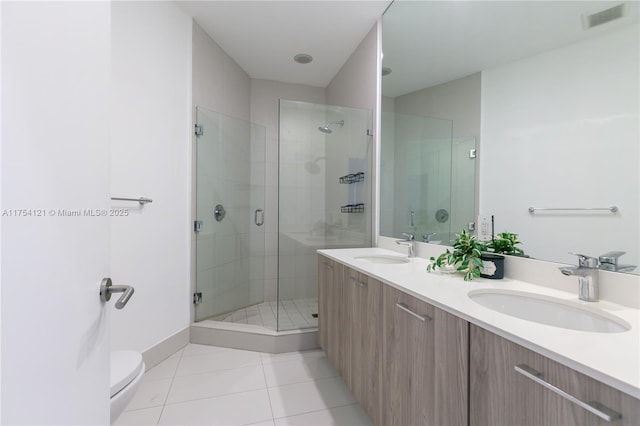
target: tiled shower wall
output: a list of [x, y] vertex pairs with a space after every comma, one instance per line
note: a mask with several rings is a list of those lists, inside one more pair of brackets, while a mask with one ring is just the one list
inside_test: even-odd
[[327, 222], [325, 211], [325, 180], [327, 164], [326, 139], [333, 135], [327, 135], [319, 131], [317, 127], [325, 125], [327, 120], [326, 107], [321, 104], [314, 104], [281, 100], [280, 109], [279, 188], [279, 301], [315, 297], [317, 293], [317, 279], [315, 251], [324, 247], [324, 229]]

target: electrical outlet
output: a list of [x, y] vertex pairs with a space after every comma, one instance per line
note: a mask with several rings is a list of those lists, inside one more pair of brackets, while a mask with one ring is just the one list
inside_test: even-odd
[[477, 225], [477, 236], [479, 241], [490, 241], [492, 238], [492, 224], [491, 215], [479, 215]]

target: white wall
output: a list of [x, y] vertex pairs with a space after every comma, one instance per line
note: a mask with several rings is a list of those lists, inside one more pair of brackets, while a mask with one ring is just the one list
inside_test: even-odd
[[[372, 118], [366, 127], [374, 134], [377, 127], [376, 114], [379, 78], [378, 59], [378, 24], [376, 23], [348, 59], [326, 88], [326, 104], [369, 110]], [[370, 245], [373, 240], [373, 233], [374, 185], [377, 172], [376, 167], [372, 165], [373, 172], [365, 176], [365, 182], [356, 185], [364, 186], [364, 195], [362, 200], [365, 204], [365, 211], [364, 215], [356, 214], [349, 214], [345, 221], [347, 226], [356, 230], [357, 240], [362, 240], [362, 231], [369, 235], [364, 239], [366, 245]], [[348, 147], [340, 144], [328, 145], [328, 156], [338, 158], [351, 156], [355, 157], [366, 158], [374, 164], [378, 161], [375, 155], [375, 136], [364, 136], [364, 140], [357, 136], [357, 132], [364, 131], [358, 126], [345, 128], [344, 134], [348, 134], [346, 141], [352, 141], [355, 147]], [[327, 201], [328, 210], [343, 205], [341, 191], [327, 191], [331, 195], [337, 195], [337, 199], [329, 197]], [[359, 111], [350, 111], [352, 121], [362, 122]], [[326, 178], [331, 179], [330, 172]]]
[[476, 73], [469, 76], [400, 96], [395, 98], [395, 109], [396, 113], [431, 117], [452, 120], [453, 124], [452, 136], [455, 138], [460, 137], [480, 137], [480, 115], [481, 73]]
[[326, 104], [375, 110], [377, 103], [377, 60], [378, 56], [377, 49], [377, 41], [378, 33], [376, 24], [365, 37], [326, 88]]
[[250, 79], [246, 72], [194, 21], [193, 26], [193, 72], [192, 76], [193, 86], [192, 92], [193, 106], [201, 106], [223, 114], [249, 121], [250, 117]]
[[[534, 257], [575, 264], [575, 256], [567, 255], [568, 250], [596, 256], [606, 250], [622, 250], [627, 252], [621, 262], [638, 264], [640, 257], [638, 252], [640, 179], [638, 167], [639, 153], [639, 40], [638, 26], [634, 25], [591, 39], [482, 72], [482, 149], [480, 157], [480, 212], [495, 215], [497, 232], [508, 231], [518, 233], [526, 252]], [[528, 207], [603, 207], [617, 204], [621, 211], [617, 214], [564, 213], [560, 214], [528, 213]]]
[[129, 216], [112, 218], [111, 276], [115, 284], [127, 284], [135, 286], [135, 294], [124, 309], [112, 311], [112, 349], [146, 350], [189, 325], [190, 211], [190, 189], [189, 176], [191, 120], [191, 19], [172, 2], [113, 2], [112, 7], [112, 92], [113, 100], [111, 138], [112, 197], [150, 197], [154, 202], [141, 207], [132, 202], [114, 202], [112, 206], [129, 208]]

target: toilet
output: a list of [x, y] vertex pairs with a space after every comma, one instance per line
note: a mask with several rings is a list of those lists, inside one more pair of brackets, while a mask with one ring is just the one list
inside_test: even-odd
[[142, 377], [145, 371], [145, 365], [140, 353], [133, 351], [111, 351], [110, 408], [110, 414], [111, 424], [115, 421], [129, 403], [136, 392]]

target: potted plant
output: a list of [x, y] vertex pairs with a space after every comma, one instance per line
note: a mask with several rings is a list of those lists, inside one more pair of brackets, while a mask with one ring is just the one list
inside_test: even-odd
[[481, 271], [481, 276], [485, 278], [494, 279], [502, 279], [504, 276], [504, 255], [524, 256], [523, 250], [515, 246], [521, 242], [517, 239], [517, 234], [506, 232], [502, 232], [493, 237], [491, 241], [485, 246], [487, 251], [481, 255], [484, 265]]
[[431, 257], [427, 270], [430, 272], [438, 268], [444, 270], [448, 268], [452, 268], [456, 271], [464, 273], [464, 280], [468, 281], [474, 278], [480, 277], [480, 270], [483, 266], [483, 262], [481, 259], [482, 252], [485, 248], [484, 244], [478, 241], [476, 236], [469, 234], [464, 228], [460, 234], [456, 234], [456, 239], [453, 246], [453, 253], [448, 249], [437, 258]]

